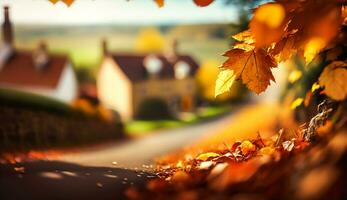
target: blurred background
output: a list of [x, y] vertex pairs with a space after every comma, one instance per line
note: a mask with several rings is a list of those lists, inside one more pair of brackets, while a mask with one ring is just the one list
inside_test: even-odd
[[75, 1], [70, 7], [61, 1], [55, 3], [45, 0], [28, 1], [24, 0], [1, 0], [0, 4], [3, 8], [0, 18], [2, 22], [2, 44], [0, 52], [0, 72], [1, 130], [3, 147], [8, 148], [19, 146], [23, 147], [60, 145], [93, 142], [101, 140], [145, 135], [156, 129], [173, 128], [193, 124], [217, 117], [229, 112], [239, 103], [246, 100], [248, 95], [243, 85], [236, 83], [230, 92], [215, 98], [214, 91], [218, 68], [224, 60], [223, 54], [233, 42], [230, 36], [246, 28], [249, 14], [248, 9], [255, 5], [258, 1], [216, 1], [207, 7], [198, 7], [191, 1], [166, 1], [164, 8], [159, 8], [154, 1], [96, 0]]

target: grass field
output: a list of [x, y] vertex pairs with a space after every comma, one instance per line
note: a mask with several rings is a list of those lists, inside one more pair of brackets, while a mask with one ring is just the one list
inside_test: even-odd
[[167, 129], [176, 128], [188, 125], [199, 123], [204, 121], [210, 119], [220, 116], [231, 111], [233, 109], [228, 106], [210, 106], [208, 107], [204, 107], [199, 109], [196, 113], [192, 113], [181, 116], [181, 118], [177, 120], [150, 120], [152, 121], [138, 120], [133, 121], [125, 123], [125, 129], [126, 133], [130, 136], [142, 136], [147, 134], [154, 130]]

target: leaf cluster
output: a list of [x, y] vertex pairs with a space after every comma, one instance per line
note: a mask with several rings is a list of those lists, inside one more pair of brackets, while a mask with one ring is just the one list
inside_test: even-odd
[[[295, 56], [302, 58], [306, 65], [316, 60], [321, 52], [327, 52], [326, 59], [330, 62], [325, 68], [319, 79], [319, 85], [324, 88], [324, 93], [336, 100], [342, 100], [346, 98], [347, 92], [346, 83], [343, 82], [346, 77], [346, 60], [337, 61], [338, 57], [345, 52], [346, 44], [346, 33], [342, 30], [346, 25], [346, 7], [341, 0], [308, 0], [304, 1], [298, 0], [289, 1], [285, 0], [277, 0], [277, 1], [261, 5], [254, 9], [252, 18], [249, 24], [249, 29], [233, 36], [236, 41], [235, 45], [228, 51], [224, 55], [227, 59], [220, 68], [220, 75], [217, 81], [215, 92], [216, 96], [228, 91], [227, 86], [232, 85], [232, 81], [240, 79], [252, 91], [258, 94], [266, 90], [271, 81], [275, 82], [272, 69], [278, 67], [278, 64], [287, 60]], [[225, 76], [225, 70], [230, 70], [234, 73], [228, 72], [232, 77]]]

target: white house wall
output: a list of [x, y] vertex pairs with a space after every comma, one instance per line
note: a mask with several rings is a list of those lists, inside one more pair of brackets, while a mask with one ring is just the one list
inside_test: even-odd
[[36, 94], [44, 96], [58, 100], [69, 104], [77, 97], [78, 88], [76, 77], [72, 67], [71, 64], [67, 64], [64, 68], [61, 75], [58, 83], [56, 88], [52, 88], [32, 87], [22, 87], [14, 85], [8, 84], [4, 84], [0, 85], [1, 88], [5, 88], [17, 90]]
[[50, 96], [61, 101], [68, 103], [70, 103], [75, 100], [78, 94], [78, 86], [76, 77], [73, 69], [70, 63], [68, 63], [64, 68], [57, 87], [55, 90], [51, 90], [48, 94]]
[[107, 107], [119, 112], [123, 120], [127, 120], [131, 119], [133, 110], [132, 107], [131, 84], [123, 72], [113, 60], [109, 58], [105, 58], [102, 64], [98, 74], [97, 82], [97, 86], [98, 96], [102, 104], [103, 104]]

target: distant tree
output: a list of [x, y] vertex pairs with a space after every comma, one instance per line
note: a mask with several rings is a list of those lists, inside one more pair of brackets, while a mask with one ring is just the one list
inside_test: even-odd
[[164, 50], [165, 46], [165, 40], [161, 33], [158, 29], [152, 27], [150, 28], [145, 28], [141, 30], [136, 41], [136, 50], [140, 52], [151, 53], [161, 52]]

